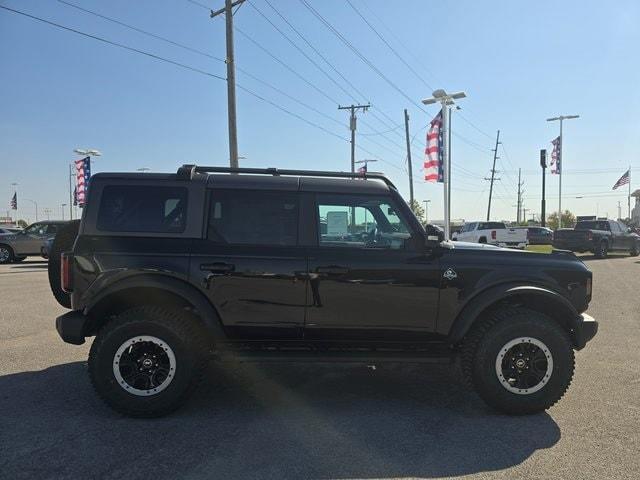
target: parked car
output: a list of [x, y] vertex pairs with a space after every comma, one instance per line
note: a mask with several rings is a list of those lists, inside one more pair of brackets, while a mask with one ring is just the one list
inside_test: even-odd
[[588, 221], [579, 221], [573, 229], [560, 229], [555, 232], [553, 244], [554, 248], [583, 252], [593, 252], [597, 258], [605, 258], [609, 252], [627, 252], [634, 257], [640, 254], [640, 237], [624, 224], [613, 220], [590, 220]]
[[466, 379], [489, 405], [512, 414], [538, 413], [556, 403], [569, 387], [574, 369], [574, 350], [580, 350], [597, 333], [597, 322], [585, 312], [592, 297], [592, 275], [585, 264], [569, 253], [537, 254], [468, 243], [444, 241], [441, 231], [429, 225], [424, 228], [389, 180], [382, 175], [267, 169], [236, 169], [184, 165], [175, 174], [99, 173], [93, 177], [82, 221], [63, 228], [52, 247], [66, 252], [49, 262], [51, 288], [62, 287], [66, 295], [58, 300], [70, 310], [56, 319], [56, 328], [65, 343], [80, 344], [93, 335], [87, 370], [98, 394], [109, 406], [126, 415], [148, 417], [168, 414], [186, 401], [201, 378], [206, 361], [212, 357], [220, 361], [357, 362], [368, 364], [387, 362], [449, 363], [459, 356]]
[[537, 226], [531, 226], [527, 227], [516, 227], [519, 229], [523, 229], [527, 231], [527, 239], [529, 245], [551, 245], [553, 241], [553, 230], [545, 227]]
[[44, 221], [32, 224], [20, 232], [8, 234], [0, 235], [0, 264], [3, 264], [23, 261], [29, 255], [41, 255], [44, 244], [46, 239], [57, 233], [58, 229], [68, 223], [63, 221]]
[[515, 228], [508, 228], [504, 222], [472, 222], [465, 224], [460, 232], [451, 236], [453, 240], [476, 243], [484, 243], [504, 247], [524, 249], [528, 243], [526, 230]]
[[7, 227], [0, 227], [0, 235], [13, 234], [18, 233], [23, 230], [19, 228]]

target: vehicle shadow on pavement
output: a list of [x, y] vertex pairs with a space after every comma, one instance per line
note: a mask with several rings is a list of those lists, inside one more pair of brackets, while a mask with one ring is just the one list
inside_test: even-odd
[[85, 363], [75, 362], [37, 371], [0, 377], [0, 444], [2, 472], [8, 478], [212, 478], [235, 479], [256, 478], [293, 479], [322, 478], [421, 477], [456, 476], [504, 469], [523, 462], [537, 450], [552, 447], [560, 438], [560, 429], [548, 413], [522, 417], [503, 416], [492, 411], [455, 379], [448, 368], [416, 366], [386, 366], [375, 369], [358, 366], [284, 365], [211, 365], [201, 387], [188, 406], [168, 417], [151, 420], [130, 419], [118, 415], [102, 404], [90, 387]]

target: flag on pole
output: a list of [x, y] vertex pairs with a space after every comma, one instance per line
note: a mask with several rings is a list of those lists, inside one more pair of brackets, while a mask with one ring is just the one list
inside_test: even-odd
[[14, 192], [14, 194], [10, 202], [10, 208], [13, 210], [17, 210], [17, 192]]
[[614, 190], [623, 185], [628, 184], [629, 184], [630, 180], [630, 171], [628, 170], [627, 172], [622, 175], [614, 185], [612, 189], [613, 190]]
[[86, 195], [91, 174], [90, 169], [90, 157], [89, 156], [75, 161], [76, 175], [76, 195], [75, 195], [77, 203], [81, 208], [86, 204]]
[[427, 132], [426, 139], [425, 158], [424, 162], [425, 180], [429, 182], [444, 182], [443, 172], [444, 170], [444, 145], [442, 132], [443, 114], [441, 109], [431, 122], [430, 128]]
[[551, 141], [553, 148], [551, 155], [551, 161], [550, 165], [551, 169], [551, 174], [560, 174], [561, 172], [560, 137], [558, 137]]

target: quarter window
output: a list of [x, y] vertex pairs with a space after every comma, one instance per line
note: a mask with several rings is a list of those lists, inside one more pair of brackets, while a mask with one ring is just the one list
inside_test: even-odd
[[406, 223], [401, 217], [392, 202], [387, 198], [344, 196], [327, 196], [319, 195], [317, 204], [318, 220], [319, 246], [326, 247], [375, 248], [400, 249], [407, 248], [410, 244], [411, 233]]
[[187, 201], [187, 189], [183, 187], [167, 187], [120, 185], [122, 186], [107, 186], [103, 189], [97, 222], [97, 229], [102, 231], [121, 232], [179, 233], [184, 231], [186, 223]]
[[209, 216], [208, 239], [220, 243], [237, 244], [293, 246], [297, 244], [298, 205], [297, 194], [265, 191], [233, 190], [216, 190], [212, 195]]

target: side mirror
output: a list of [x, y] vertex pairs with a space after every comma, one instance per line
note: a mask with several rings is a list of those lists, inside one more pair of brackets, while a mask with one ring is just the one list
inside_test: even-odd
[[426, 242], [426, 247], [432, 248], [439, 245], [444, 239], [444, 232], [437, 228], [431, 225], [426, 225], [425, 230], [427, 235]]

